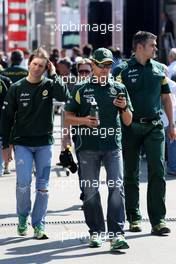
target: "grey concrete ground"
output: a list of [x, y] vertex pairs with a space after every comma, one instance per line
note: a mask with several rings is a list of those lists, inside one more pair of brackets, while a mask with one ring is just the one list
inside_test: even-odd
[[[17, 220], [15, 212], [15, 178], [14, 163], [11, 164], [12, 170], [11, 174], [0, 178], [0, 264], [14, 264], [67, 263], [80, 263], [84, 264], [99, 263], [112, 263], [139, 264], [176, 264], [176, 220], [174, 219], [176, 216], [176, 178], [172, 177], [167, 177], [167, 195], [166, 199], [167, 209], [167, 223], [173, 232], [167, 237], [160, 237], [150, 236], [151, 228], [148, 221], [143, 221], [142, 225], [144, 230], [140, 233], [132, 233], [128, 232], [128, 225], [126, 225], [126, 237], [131, 248], [115, 254], [109, 253], [109, 242], [104, 242], [102, 247], [97, 249], [92, 249], [88, 248], [88, 235], [87, 228], [84, 222], [83, 212], [80, 210], [81, 202], [79, 199], [79, 189], [77, 175], [73, 174], [68, 177], [62, 172], [62, 177], [58, 177], [58, 169], [55, 165], [58, 160], [58, 154], [60, 149], [58, 135], [59, 126], [55, 126], [56, 143], [54, 146], [54, 153], [50, 184], [50, 194], [46, 229], [50, 238], [51, 239], [40, 241], [33, 239], [33, 231], [30, 225], [28, 237], [19, 237], [16, 233], [16, 226]], [[146, 166], [145, 161], [141, 162], [141, 183], [140, 188], [141, 192], [140, 201], [144, 220], [147, 220], [146, 203]], [[102, 196], [102, 202], [104, 206], [104, 211], [106, 216], [106, 207], [107, 191], [105, 183], [105, 172], [103, 167], [101, 173], [101, 184], [100, 189]], [[33, 199], [35, 194], [35, 189], [34, 187], [35, 179], [34, 177], [32, 189]], [[58, 116], [54, 122], [59, 123]]]

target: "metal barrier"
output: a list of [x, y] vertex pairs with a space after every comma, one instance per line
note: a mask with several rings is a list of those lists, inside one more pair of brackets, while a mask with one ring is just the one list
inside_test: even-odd
[[[46, 221], [45, 224], [48, 225], [55, 225], [70, 224], [85, 224], [85, 220], [75, 220], [71, 219], [73, 220], [57, 221]], [[17, 226], [19, 224], [16, 222], [6, 222], [5, 224], [5, 222], [0, 224], [0, 228], [5, 227], [13, 226]], [[164, 219], [166, 220], [164, 221], [169, 222], [176, 222], [176, 218], [174, 217], [168, 217]], [[150, 222], [149, 218], [142, 218], [142, 222]], [[32, 224], [28, 223], [29, 226]], [[104, 221], [107, 222], [107, 220]]]

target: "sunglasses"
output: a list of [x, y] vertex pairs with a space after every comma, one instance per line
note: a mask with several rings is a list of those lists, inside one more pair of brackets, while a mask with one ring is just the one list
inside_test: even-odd
[[95, 65], [100, 68], [103, 69], [105, 68], [110, 69], [112, 66], [112, 62], [111, 64], [97, 63], [95, 61]]
[[81, 74], [85, 74], [83, 73], [87, 74], [90, 74], [91, 71], [87, 70], [83, 70], [85, 69], [77, 71]]

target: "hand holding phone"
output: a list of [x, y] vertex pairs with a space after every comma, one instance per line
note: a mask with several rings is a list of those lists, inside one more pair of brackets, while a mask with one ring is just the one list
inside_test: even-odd
[[116, 98], [119, 99], [120, 97], [124, 98], [122, 97], [126, 97], [125, 93], [121, 92], [119, 93], [118, 93]]
[[113, 104], [119, 108], [120, 109], [124, 109], [125, 108], [127, 104], [126, 99], [126, 94], [122, 92], [120, 92], [120, 94], [119, 92], [113, 102]]

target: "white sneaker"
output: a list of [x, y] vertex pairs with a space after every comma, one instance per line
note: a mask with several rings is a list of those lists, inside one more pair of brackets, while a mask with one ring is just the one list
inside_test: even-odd
[[10, 169], [6, 168], [4, 170], [4, 174], [10, 174], [11, 173]]

